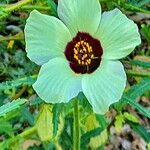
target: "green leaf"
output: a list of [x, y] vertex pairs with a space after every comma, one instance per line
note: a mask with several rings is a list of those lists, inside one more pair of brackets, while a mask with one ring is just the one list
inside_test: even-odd
[[87, 111], [90, 112], [91, 110], [91, 114], [93, 112], [90, 104], [85, 96], [83, 92], [80, 92], [77, 97], [78, 101], [79, 99], [79, 104], [81, 105], [83, 109], [83, 113]]
[[139, 112], [140, 112], [147, 117], [149, 117], [150, 119], [150, 110], [149, 110], [145, 108], [137, 102], [136, 103], [136, 99], [139, 95], [140, 96], [146, 92], [146, 91], [150, 90], [150, 78], [146, 78], [144, 79], [139, 83], [136, 85], [132, 87], [131, 88], [127, 93], [123, 95], [122, 100], [123, 98], [123, 102], [129, 103], [130, 105], [139, 110]]
[[44, 103], [44, 101], [38, 97], [36, 98], [31, 100], [30, 103], [31, 107], [33, 105], [38, 105]]
[[54, 1], [52, 0], [47, 0], [48, 5], [51, 9], [51, 15], [58, 17], [56, 16], [58, 16], [57, 13], [57, 7]]
[[0, 123], [1, 121], [1, 120], [5, 119], [3, 120], [8, 121], [20, 116], [21, 115], [20, 110], [21, 109], [16, 109], [14, 110], [10, 112], [9, 112], [3, 116], [1, 117], [0, 118]]
[[134, 115], [127, 112], [126, 111], [123, 115], [125, 118], [126, 119], [132, 122], [136, 123], [140, 122], [138, 120]]
[[143, 95], [145, 92], [150, 90], [150, 78], [145, 78], [137, 84], [131, 87], [128, 91], [128, 92], [123, 95], [122, 98], [118, 103], [114, 104], [115, 109], [119, 110], [117, 111], [122, 110], [123, 107], [128, 103], [129, 103], [127, 99], [126, 101], [126, 98], [133, 102], [131, 102], [131, 105], [135, 102], [137, 105], [136, 99], [137, 97]]
[[21, 114], [24, 119], [28, 121], [28, 122], [32, 127], [34, 124], [34, 117], [26, 107], [23, 107], [21, 110]]
[[37, 118], [36, 127], [38, 132], [39, 138], [40, 136], [41, 141], [50, 141], [53, 137], [53, 132], [52, 117], [53, 117], [51, 105], [47, 104], [44, 104], [41, 108], [40, 112], [39, 113], [38, 120]]
[[102, 134], [97, 135], [99, 136], [93, 137], [91, 138], [90, 141], [89, 145], [91, 149], [97, 150], [100, 146], [105, 145], [108, 140], [108, 136], [107, 129], [105, 129], [100, 133]]
[[137, 60], [133, 60], [129, 62], [133, 65], [135, 65], [145, 68], [150, 68], [150, 62], [139, 61]]
[[3, 82], [4, 83], [0, 83], [0, 90], [6, 90], [11, 89], [24, 85], [32, 85], [34, 83], [37, 76], [38, 75], [34, 75], [32, 76], [23, 78], [15, 80]]
[[0, 8], [0, 21], [5, 17], [9, 14], [5, 11], [5, 8], [1, 7]]
[[55, 137], [57, 134], [58, 129], [60, 121], [60, 116], [62, 109], [63, 105], [61, 104], [55, 104], [52, 111], [53, 113], [53, 121], [52, 119], [53, 123], [53, 136]]
[[5, 133], [10, 136], [13, 136], [13, 130], [12, 125], [8, 122], [4, 120], [1, 120], [0, 127], [0, 133]]
[[15, 100], [4, 105], [0, 107], [0, 116], [3, 116], [7, 113], [18, 108], [22, 105], [28, 101], [25, 99], [18, 99], [16, 100]]
[[133, 5], [140, 7], [141, 7], [146, 4], [150, 3], [150, 0], [129, 0], [127, 1]]
[[150, 0], [140, 0], [138, 4], [140, 7], [142, 6], [150, 3]]
[[139, 96], [140, 96], [145, 93], [145, 92], [150, 90], [150, 78], [146, 78], [144, 79], [139, 83], [135, 85], [132, 87], [131, 88], [126, 94], [127, 96], [133, 99], [135, 99]]
[[125, 101], [126, 101], [132, 106], [135, 108], [145, 116], [149, 118], [150, 118], [150, 110], [149, 110], [145, 108], [141, 105], [129, 97], [125, 96], [123, 97]]
[[125, 123], [124, 116], [121, 114], [117, 116], [116, 116], [115, 120], [116, 118], [114, 125], [115, 123], [115, 128], [118, 133], [120, 132], [122, 128], [124, 123]]
[[102, 128], [98, 128], [100, 127], [96, 128], [86, 133], [81, 136], [81, 147], [85, 147], [85, 145], [86, 145], [91, 141], [89, 140], [93, 137], [95, 137], [101, 134], [102, 130], [103, 132]]
[[147, 143], [150, 143], [150, 132], [148, 132], [148, 130], [142, 126], [138, 124], [132, 122], [128, 122], [128, 124], [132, 127], [134, 131], [140, 135]]
[[106, 119], [104, 115], [97, 115], [96, 113], [96, 118], [99, 123], [101, 126], [101, 127], [103, 130], [106, 129], [107, 125], [108, 125], [106, 121]]
[[142, 27], [143, 28], [139, 31], [141, 31], [143, 35], [150, 44], [150, 25], [147, 25], [143, 24]]

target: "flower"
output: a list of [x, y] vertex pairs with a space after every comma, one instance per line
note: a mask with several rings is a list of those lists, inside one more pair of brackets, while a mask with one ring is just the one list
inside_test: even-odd
[[141, 41], [137, 25], [123, 14], [120, 10], [116, 9], [106, 12], [101, 15], [101, 7], [98, 0], [60, 0], [58, 3], [58, 15], [61, 20], [54, 17], [42, 14], [35, 10], [32, 11], [27, 21], [25, 28], [25, 35], [27, 56], [34, 62], [39, 65], [42, 65], [37, 79], [33, 86], [34, 89], [41, 99], [48, 103], [65, 103], [76, 96], [82, 91], [92, 106], [94, 111], [99, 114], [103, 114], [107, 112], [111, 104], [120, 100], [126, 85], [126, 76], [123, 65], [116, 59], [120, 59], [131, 53], [137, 45], [141, 44]]

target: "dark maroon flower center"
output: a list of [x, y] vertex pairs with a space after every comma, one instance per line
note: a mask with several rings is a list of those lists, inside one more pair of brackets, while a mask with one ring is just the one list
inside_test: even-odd
[[76, 73], [83, 73], [81, 74], [89, 73], [87, 74], [94, 72], [99, 66], [101, 61], [101, 57], [103, 53], [103, 49], [102, 49], [100, 41], [92, 37], [90, 34], [82, 32], [78, 32], [76, 36], [67, 44], [65, 51], [65, 55], [66, 57], [69, 62], [71, 69]]

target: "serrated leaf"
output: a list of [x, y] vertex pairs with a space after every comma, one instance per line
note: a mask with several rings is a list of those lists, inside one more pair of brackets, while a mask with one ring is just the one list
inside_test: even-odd
[[95, 128], [99, 128], [100, 126], [101, 132], [101, 133], [90, 138], [89, 145], [91, 148], [92, 149], [96, 149], [98, 148], [105, 143], [108, 137], [106, 127], [107, 127], [107, 123], [104, 116], [102, 115], [97, 115], [93, 113], [89, 115], [88, 115], [85, 120], [84, 123], [85, 128], [86, 132], [89, 132], [95, 129]]
[[4, 120], [1, 120], [0, 127], [0, 133], [5, 133], [10, 136], [13, 136], [13, 130], [12, 125], [8, 122]]
[[23, 107], [21, 110], [21, 114], [24, 119], [28, 121], [28, 122], [32, 127], [34, 124], [34, 117], [26, 107]]
[[128, 124], [132, 127], [134, 131], [138, 133], [147, 143], [150, 143], [150, 132], [148, 132], [148, 130], [141, 125], [131, 122], [128, 122]]
[[105, 144], [108, 139], [108, 134], [106, 129], [102, 131], [100, 135], [97, 136], [90, 139], [90, 141], [89, 145], [91, 148], [92, 149], [96, 150], [97, 149], [101, 146]]
[[124, 114], [123, 112], [123, 116], [126, 117], [124, 118], [132, 122], [137, 123], [139, 122], [137, 118], [133, 115], [127, 112], [125, 112]]
[[114, 104], [114, 106], [117, 110], [121, 110], [128, 102], [128, 100], [126, 100], [126, 98], [133, 101], [131, 104], [131, 105], [134, 104], [134, 101], [137, 105], [136, 99], [137, 97], [143, 95], [146, 91], [150, 91], [150, 78], [145, 78], [137, 84], [131, 87], [128, 91], [128, 92], [123, 95], [122, 98], [118, 103]]
[[5, 121], [7, 121], [12, 120], [12, 119], [20, 116], [21, 115], [20, 111], [20, 107], [19, 109], [16, 109], [10, 112], [9, 112], [2, 117], [0, 119], [1, 122], [1, 119], [5, 119]]
[[96, 119], [99, 123], [102, 129], [106, 129], [107, 125], [108, 125], [106, 121], [106, 119], [104, 115], [96, 115]]
[[53, 113], [53, 136], [55, 137], [57, 134], [58, 129], [60, 122], [60, 116], [63, 105], [61, 104], [55, 104], [52, 111]]
[[146, 62], [137, 60], [133, 60], [129, 62], [133, 65], [135, 65], [145, 68], [150, 68], [150, 62]]
[[95, 137], [101, 134], [102, 130], [103, 132], [102, 128], [98, 128], [100, 127], [96, 128], [86, 133], [81, 136], [81, 147], [85, 147], [85, 145], [86, 145], [91, 141], [89, 140], [93, 137]]
[[124, 123], [125, 123], [124, 117], [121, 113], [120, 115], [117, 115], [115, 119], [116, 119], [114, 125], [115, 123], [115, 129], [119, 134], [122, 128]]
[[132, 87], [131, 88], [126, 94], [126, 96], [131, 97], [129, 98], [135, 99], [139, 96], [140, 96], [145, 93], [145, 92], [150, 90], [150, 78], [146, 78], [144, 79], [139, 83], [135, 85]]
[[150, 0], [139, 0], [141, 1], [137, 4], [141, 7], [142, 6], [150, 3]]
[[[90, 146], [92, 149], [96, 149], [97, 148], [103, 144], [104, 144], [105, 140], [107, 137], [103, 135], [107, 135], [104, 133], [104, 129], [106, 129], [105, 122], [106, 124], [104, 116], [100, 115], [97, 115], [93, 113], [89, 115], [88, 115], [83, 122], [84, 123], [85, 131], [86, 132], [85, 134], [86, 136], [86, 133], [89, 133], [95, 129], [100, 127], [101, 131], [101, 133], [96, 135], [93, 135], [93, 137], [91, 137], [88, 139], [86, 140], [88, 141]], [[103, 122], [104, 120], [104, 124], [102, 123], [101, 125], [101, 121]], [[83, 145], [84, 146], [87, 144]]]
[[146, 4], [150, 3], [150, 0], [129, 0], [127, 1], [133, 5], [140, 7], [141, 7]]
[[37, 76], [38, 75], [34, 75], [32, 76], [23, 78], [15, 80], [3, 82], [4, 83], [0, 83], [0, 90], [6, 90], [18, 87], [24, 85], [32, 85], [34, 83]]
[[125, 101], [126, 101], [132, 106], [135, 108], [145, 116], [149, 118], [150, 118], [150, 110], [149, 110], [145, 108], [141, 105], [129, 97], [125, 96], [123, 97]]
[[18, 108], [22, 105], [28, 101], [25, 99], [18, 99], [16, 100], [15, 100], [4, 105], [0, 107], [0, 116], [3, 116], [7, 113]]
[[90, 111], [91, 107], [90, 103], [88, 101], [83, 92], [80, 92], [78, 95], [79, 104], [83, 106], [85, 111], [85, 109], [89, 111]]
[[48, 5], [51, 9], [51, 15], [53, 15], [57, 17], [57, 7], [54, 1], [52, 0], [47, 0]]
[[8, 15], [8, 14], [5, 10], [5, 8], [1, 7], [0, 8], [0, 22], [1, 20], [2, 19]]
[[146, 92], [146, 91], [150, 90], [150, 78], [146, 78], [144, 79], [139, 83], [136, 85], [132, 87], [131, 88], [126, 94], [124, 94], [122, 98], [123, 102], [125, 102], [129, 104], [135, 108], [139, 110], [139, 112], [140, 112], [147, 117], [149, 117], [150, 119], [150, 110], [149, 110], [145, 108], [137, 102], [136, 103], [136, 99], [139, 95], [140, 96]]
[[143, 23], [141, 30], [140, 30], [145, 38], [146, 38], [147, 41], [150, 42], [150, 25], [144, 25]]

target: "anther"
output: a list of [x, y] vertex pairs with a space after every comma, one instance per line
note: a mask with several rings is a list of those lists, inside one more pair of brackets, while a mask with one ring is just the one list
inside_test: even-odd
[[74, 53], [77, 54], [78, 54], [78, 50], [74, 48]]

